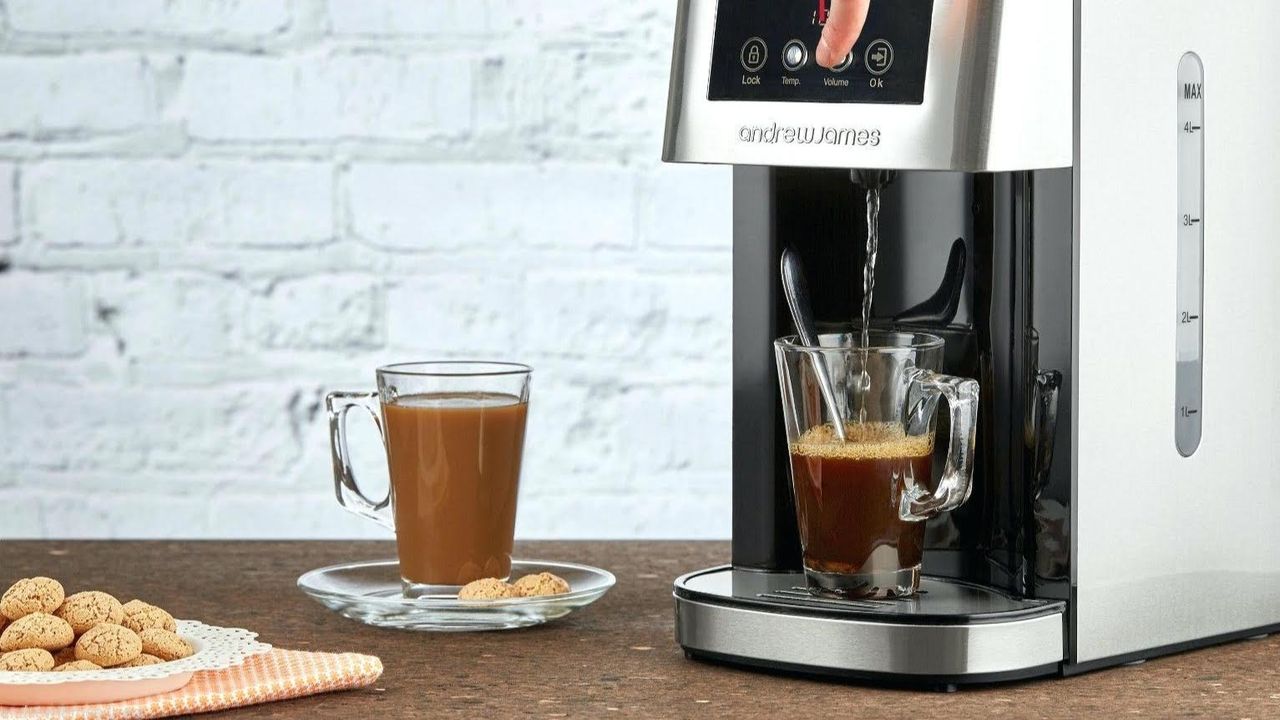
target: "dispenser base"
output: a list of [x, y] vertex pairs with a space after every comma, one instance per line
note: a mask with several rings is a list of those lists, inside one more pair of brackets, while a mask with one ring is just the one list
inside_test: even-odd
[[804, 575], [739, 571], [723, 566], [684, 575], [675, 582], [676, 638], [690, 657], [775, 671], [952, 689], [954, 685], [1008, 681], [1061, 673], [1065, 655], [1063, 627], [1065, 602], [1019, 599], [992, 588], [954, 580], [926, 576], [921, 582], [921, 592], [909, 599], [877, 600], [842, 600], [814, 597], [806, 591]]

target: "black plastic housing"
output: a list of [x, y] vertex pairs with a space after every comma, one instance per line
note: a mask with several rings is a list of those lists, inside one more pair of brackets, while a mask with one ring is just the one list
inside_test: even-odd
[[[881, 237], [872, 322], [931, 332], [946, 339], [945, 372], [978, 379], [982, 387], [974, 492], [964, 507], [929, 522], [926, 539], [925, 572], [999, 587], [1020, 597], [1070, 598], [1071, 413], [1072, 351], [1072, 169], [1000, 173], [903, 172], [882, 192]], [[847, 170], [734, 167], [733, 483], [733, 566], [744, 570], [799, 571], [800, 551], [788, 471], [787, 449], [771, 342], [794, 331], [779, 285], [779, 260], [783, 247], [794, 247], [808, 270], [815, 317], [822, 326], [848, 326], [860, 309], [866, 227], [864, 192], [852, 183]], [[957, 262], [957, 237], [963, 245], [963, 262]], [[945, 416], [940, 416], [938, 433], [945, 438]], [[960, 281], [959, 302], [950, 297]]]

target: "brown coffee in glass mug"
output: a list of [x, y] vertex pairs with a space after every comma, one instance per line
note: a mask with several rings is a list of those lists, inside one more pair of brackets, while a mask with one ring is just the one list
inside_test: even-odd
[[[979, 389], [975, 380], [939, 374], [944, 340], [925, 333], [870, 331], [868, 347], [857, 347], [861, 339], [849, 334], [822, 334], [819, 347], [805, 347], [793, 336], [774, 341], [791, 464], [791, 474], [806, 576], [812, 593], [848, 597], [907, 597], [918, 590], [924, 543], [924, 520], [959, 506], [970, 496]], [[931, 492], [936, 409], [943, 397], [949, 406], [951, 435], [945, 464], [935, 491]], [[819, 367], [830, 377], [831, 398], [825, 398]], [[840, 423], [845, 438], [838, 437], [836, 423]]]
[[[446, 593], [484, 576], [506, 579], [510, 573], [519, 482], [529, 398], [530, 367], [514, 363], [443, 361], [387, 365], [377, 370], [377, 393], [334, 392], [327, 396], [337, 501], [346, 509], [395, 531], [401, 578], [407, 595]], [[388, 497], [372, 501], [360, 490], [351, 467], [346, 434], [346, 415], [355, 407], [365, 411], [377, 422], [385, 443], [390, 479]]]

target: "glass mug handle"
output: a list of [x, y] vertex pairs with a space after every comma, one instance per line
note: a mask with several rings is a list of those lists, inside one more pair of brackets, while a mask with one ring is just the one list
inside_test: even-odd
[[372, 520], [385, 527], [394, 531], [394, 519], [392, 515], [389, 486], [387, 496], [379, 501], [370, 500], [358, 486], [351, 465], [347, 439], [346, 422], [348, 412], [355, 408], [365, 411], [373, 420], [385, 444], [385, 436], [380, 417], [379, 395], [375, 392], [333, 392], [326, 395], [326, 405], [329, 421], [332, 458], [336, 496], [339, 504], [350, 512]]
[[918, 409], [933, 413], [939, 398], [945, 398], [950, 409], [950, 436], [946, 461], [937, 489], [931, 494], [922, 486], [910, 481], [904, 489], [899, 505], [900, 518], [909, 521], [922, 521], [958, 507], [968, 499], [972, 490], [973, 457], [975, 445], [979, 399], [979, 384], [975, 380], [936, 373], [926, 370], [917, 370], [910, 379], [920, 394]]

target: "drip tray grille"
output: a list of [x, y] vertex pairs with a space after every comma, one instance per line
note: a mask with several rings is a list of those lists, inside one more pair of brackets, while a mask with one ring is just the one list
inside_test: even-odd
[[869, 600], [828, 598], [815, 596], [809, 592], [807, 588], [799, 586], [789, 588], [767, 592], [757, 593], [755, 597], [767, 600], [806, 604], [818, 608], [823, 608], [842, 611], [853, 609], [868, 611], [893, 612], [898, 606], [898, 600]]
[[816, 596], [808, 592], [804, 575], [792, 573], [765, 573], [721, 567], [687, 575], [676, 581], [675, 594], [692, 600], [749, 607], [770, 612], [817, 615], [847, 619], [865, 619], [880, 622], [911, 624], [961, 625], [1011, 621], [1023, 618], [1062, 613], [1065, 605], [1063, 601], [1017, 597], [992, 587], [946, 578], [926, 576], [921, 580], [920, 592], [908, 598], [886, 599], [844, 599]]

